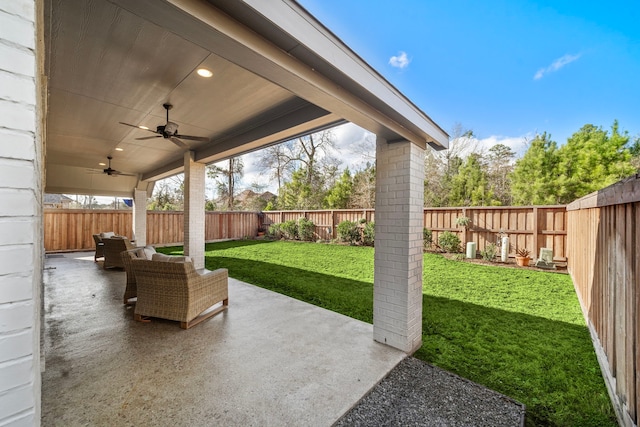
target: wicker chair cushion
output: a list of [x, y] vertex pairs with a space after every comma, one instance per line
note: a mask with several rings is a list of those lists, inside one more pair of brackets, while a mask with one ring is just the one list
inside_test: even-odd
[[102, 232], [101, 234], [100, 232], [100, 237], [103, 238], [110, 238], [115, 236], [115, 233], [113, 232]]
[[188, 256], [171, 256], [159, 253], [154, 253], [151, 258], [152, 261], [173, 262], [179, 263], [192, 262], [192, 259]]
[[145, 259], [150, 260], [152, 259], [153, 254], [157, 253], [156, 252], [155, 248], [152, 246], [144, 246], [146, 247], [142, 248], [145, 256]]

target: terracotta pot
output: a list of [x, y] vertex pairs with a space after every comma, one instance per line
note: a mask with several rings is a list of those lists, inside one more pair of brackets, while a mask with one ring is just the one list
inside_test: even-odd
[[528, 266], [531, 258], [527, 257], [524, 257], [516, 256], [516, 262], [518, 266]]

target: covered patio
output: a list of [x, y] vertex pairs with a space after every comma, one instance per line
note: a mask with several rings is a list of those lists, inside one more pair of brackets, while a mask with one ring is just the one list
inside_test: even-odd
[[373, 325], [233, 279], [229, 283], [230, 308], [189, 330], [180, 330], [177, 322], [155, 319], [150, 323], [134, 322], [132, 307], [123, 305], [124, 271], [103, 270], [90, 251], [48, 255], [45, 264], [45, 333], [43, 347], [46, 354], [46, 369], [42, 377], [42, 426], [106, 425], [159, 425], [290, 426], [465, 425], [519, 426], [524, 420], [524, 406], [508, 397], [410, 357], [404, 352], [371, 340]]
[[93, 253], [73, 253], [46, 259], [45, 276], [45, 346], [47, 365], [43, 376], [42, 425], [273, 425], [332, 425], [405, 357], [406, 353], [372, 341], [372, 325], [232, 279], [229, 284], [230, 309], [186, 331], [180, 329], [177, 322], [154, 319], [149, 325], [133, 321], [133, 309], [122, 304], [124, 271], [105, 271], [93, 262]]

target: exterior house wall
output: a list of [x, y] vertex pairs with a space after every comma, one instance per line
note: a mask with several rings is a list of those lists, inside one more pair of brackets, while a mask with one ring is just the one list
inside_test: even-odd
[[42, 180], [43, 172], [41, 128], [42, 108], [39, 73], [42, 55], [39, 45], [41, 38], [40, 4], [33, 0], [17, 0], [9, 2], [0, 2], [0, 426], [31, 426], [40, 424], [40, 312], [42, 276]]

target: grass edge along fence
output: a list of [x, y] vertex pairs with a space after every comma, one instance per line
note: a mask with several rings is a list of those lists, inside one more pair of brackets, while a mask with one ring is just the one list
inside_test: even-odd
[[567, 206], [568, 222], [568, 268], [587, 324], [590, 331], [600, 366], [620, 424], [624, 426], [638, 426], [640, 406], [640, 377], [637, 372], [640, 365], [640, 327], [638, 320], [640, 305], [640, 238], [637, 231], [640, 226], [640, 173], [580, 199]]

